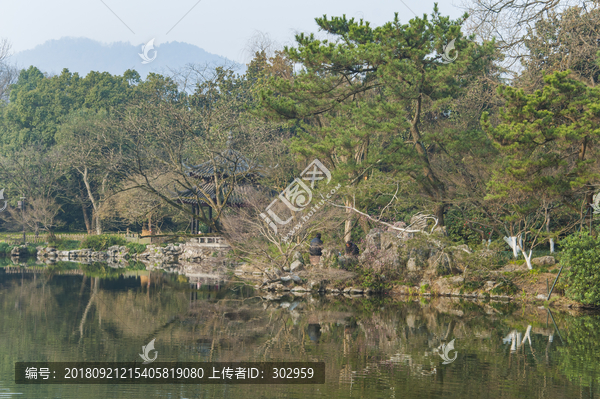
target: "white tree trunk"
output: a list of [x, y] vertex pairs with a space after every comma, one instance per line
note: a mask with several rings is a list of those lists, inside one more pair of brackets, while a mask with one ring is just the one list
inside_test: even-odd
[[352, 218], [352, 211], [350, 208], [353, 204], [348, 197], [347, 199], [346, 197], [345, 203], [347, 216], [344, 227], [345, 227], [344, 239], [345, 243], [351, 240]]
[[527, 254], [524, 250], [523, 253], [527, 266], [529, 270], [532, 270], [531, 260], [532, 254], [532, 250], [530, 250], [528, 256]]
[[517, 237], [514, 236], [508, 237], [505, 236], [503, 239], [510, 246], [513, 251], [514, 259], [518, 258], [518, 255], [520, 251], [519, 247], [517, 243]]
[[[550, 222], [550, 214], [547, 208], [546, 209], [546, 232], [549, 233], [550, 233], [550, 226], [549, 228]], [[553, 253], [554, 253], [554, 242], [553, 238], [550, 238], [550, 252]]]

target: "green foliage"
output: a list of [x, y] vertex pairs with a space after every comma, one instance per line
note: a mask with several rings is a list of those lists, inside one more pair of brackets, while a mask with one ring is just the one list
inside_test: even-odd
[[562, 256], [561, 263], [566, 267], [566, 276], [567, 282], [566, 295], [570, 298], [585, 304], [596, 305], [600, 305], [600, 237], [595, 237], [591, 236], [586, 232], [580, 232], [567, 237], [562, 243]]
[[107, 234], [101, 235], [89, 235], [80, 243], [79, 247], [83, 249], [91, 249], [95, 251], [99, 251], [106, 250], [110, 247], [116, 245], [122, 246], [127, 244], [127, 241], [123, 237]]
[[[345, 265], [345, 269], [356, 273], [357, 275], [356, 280], [361, 287], [365, 289], [370, 289], [379, 293], [389, 291], [399, 277], [399, 275], [397, 271], [389, 269], [383, 269], [378, 272], [374, 270], [367, 265], [364, 265], [357, 262], [350, 262]], [[346, 285], [354, 285], [352, 281], [346, 281]]]
[[499, 285], [491, 290], [490, 293], [494, 295], [515, 295], [518, 291], [518, 287], [510, 280], [502, 280]]
[[[299, 128], [290, 143], [290, 150], [306, 159], [318, 158], [328, 163], [334, 182], [356, 186], [376, 169], [409, 177], [423, 196], [435, 204], [437, 214], [442, 217], [447, 192], [442, 173], [431, 166], [436, 148], [463, 150], [467, 142], [472, 154], [489, 141], [480, 129], [452, 129], [450, 120], [461, 113], [453, 102], [468, 92], [471, 85], [483, 86], [478, 78], [492, 72], [493, 43], [477, 44], [462, 34], [461, 25], [466, 17], [454, 20], [441, 15], [436, 5], [431, 16], [416, 17], [402, 25], [397, 14], [394, 20], [374, 28], [368, 22], [340, 17], [325, 17], [316, 19], [320, 29], [332, 36], [333, 40], [321, 40], [312, 35], [296, 35], [297, 48], [286, 48], [285, 53], [294, 62], [301, 64], [304, 68], [291, 79], [271, 79], [271, 87], [261, 93], [266, 114], [292, 121]], [[458, 59], [446, 65], [441, 56], [444, 46], [451, 41], [456, 47]], [[342, 193], [352, 198], [359, 208], [369, 205], [367, 197], [359, 204], [354, 191]], [[447, 163], [455, 164], [465, 157], [457, 156]], [[474, 140], [465, 140], [465, 135], [473, 135]]]
[[138, 254], [143, 253], [146, 249], [147, 246], [145, 244], [131, 243], [127, 243], [125, 246], [129, 249], [129, 253], [132, 254]]
[[[445, 218], [445, 224], [448, 237], [455, 242], [469, 244], [481, 244], [482, 239], [481, 234], [471, 228], [470, 228], [474, 223], [467, 223], [464, 218], [457, 209], [450, 209]], [[486, 239], [488, 238], [490, 229], [481, 229], [484, 233]], [[477, 215], [468, 215], [470, 219], [475, 219]]]
[[[590, 180], [598, 177], [597, 170], [591, 166], [598, 163], [597, 159], [586, 155], [586, 148], [591, 147], [600, 140], [600, 132], [597, 127], [598, 110], [597, 106], [600, 95], [600, 90], [596, 87], [589, 87], [571, 76], [569, 71], [551, 73], [544, 77], [545, 84], [542, 90], [538, 90], [528, 95], [524, 90], [508, 86], [499, 87], [498, 91], [507, 103], [500, 115], [503, 122], [493, 128], [486, 113], [482, 118], [482, 125], [490, 134], [505, 157], [504, 166], [497, 171], [490, 184], [491, 192], [487, 198], [494, 199], [514, 198], [517, 193], [546, 193], [550, 195], [567, 195], [571, 190], [580, 188], [588, 184]], [[583, 146], [582, 152], [569, 163], [566, 159], [571, 155], [573, 146]], [[528, 200], [539, 203], [544, 197], [540, 195], [529, 195]]]
[[380, 273], [376, 273], [373, 269], [363, 267], [360, 271], [359, 280], [361, 287], [371, 289], [376, 292], [384, 292], [390, 289], [391, 285], [389, 280], [385, 278], [385, 276]]
[[55, 236], [54, 238], [50, 238], [48, 242], [48, 245], [57, 249], [58, 250], [74, 250], [79, 248], [80, 242], [80, 241], [75, 240], [71, 240], [58, 238]]
[[[21, 245], [11, 245], [5, 242], [0, 242], [0, 256], [9, 256], [13, 248], [20, 246]], [[37, 252], [37, 247], [33, 244], [28, 244], [27, 247], [27, 254], [30, 256], [35, 256]]]
[[471, 292], [481, 288], [485, 284], [481, 281], [476, 281], [473, 280], [469, 281], [465, 281], [462, 286], [463, 290], [467, 292]]
[[72, 73], [66, 68], [57, 76], [45, 76], [36, 68], [32, 66], [28, 70], [22, 70], [18, 80], [10, 92], [10, 101], [3, 112], [6, 120], [7, 132], [1, 137], [3, 144], [15, 147], [34, 142], [39, 142], [45, 145], [52, 145], [55, 141], [55, 133], [65, 117], [74, 110], [87, 109], [95, 111], [104, 110], [108, 111], [113, 107], [119, 105], [132, 96], [136, 87], [130, 84], [132, 71], [127, 71], [125, 76], [114, 76], [107, 72], [90, 72], [85, 78], [81, 78], [78, 73]]
[[560, 327], [565, 335], [566, 344], [558, 346], [557, 350], [561, 355], [558, 360], [560, 367], [569, 379], [585, 386], [593, 385], [597, 386], [600, 381], [596, 367], [600, 362], [600, 320], [596, 314], [592, 316], [588, 315], [582, 316], [570, 318], [566, 318], [564, 327]]
[[27, 246], [27, 254], [30, 256], [35, 256], [37, 253], [37, 249], [35, 245], [34, 244], [30, 244], [28, 245]]
[[128, 263], [127, 269], [130, 270], [147, 270], [146, 265], [142, 262], [134, 260], [129, 260]]
[[13, 248], [8, 243], [4, 242], [0, 242], [0, 256], [4, 256], [5, 255], [10, 254], [10, 250]]

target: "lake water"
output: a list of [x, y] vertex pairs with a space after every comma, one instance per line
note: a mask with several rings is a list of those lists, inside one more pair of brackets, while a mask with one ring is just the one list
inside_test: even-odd
[[[199, 276], [192, 278], [162, 271], [122, 270], [73, 264], [69, 267], [0, 267], [0, 398], [355, 398], [592, 398], [600, 396], [600, 316], [596, 314], [575, 315], [533, 307], [522, 308], [518, 304], [435, 299], [352, 298], [314, 295], [263, 298], [264, 294], [237, 283]], [[16, 385], [14, 379], [16, 361], [71, 361], [140, 362], [139, 353], [153, 338], [160, 362], [300, 361], [305, 362], [323, 361], [327, 367], [325, 385], [182, 385]], [[444, 365], [438, 349], [453, 340], [455, 351], [448, 352], [453, 362]]]

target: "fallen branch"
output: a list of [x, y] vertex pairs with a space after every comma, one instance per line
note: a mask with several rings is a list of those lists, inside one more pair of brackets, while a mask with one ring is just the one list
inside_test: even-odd
[[431, 233], [428, 233], [424, 230], [418, 229], [414, 230], [409, 230], [410, 227], [418, 222], [416, 221], [405, 228], [398, 227], [388, 223], [375, 218], [350, 206], [340, 205], [334, 203], [330, 201], [326, 201], [331, 205], [340, 208], [348, 209], [353, 211], [361, 215], [374, 222], [382, 224], [394, 230], [399, 231], [405, 233], [414, 233], [421, 232], [430, 235], [437, 226], [438, 222], [437, 218], [430, 216], [423, 215], [423, 218], [427, 219], [431, 219], [435, 220], [435, 224], [432, 229]]

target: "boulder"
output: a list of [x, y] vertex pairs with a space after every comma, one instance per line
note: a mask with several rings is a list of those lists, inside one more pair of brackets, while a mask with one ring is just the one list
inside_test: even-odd
[[296, 260], [290, 264], [290, 272], [297, 272], [303, 270], [304, 270], [304, 264], [301, 262], [297, 260]]
[[555, 258], [552, 256], [544, 256], [542, 257], [538, 257], [531, 260], [531, 264], [538, 266], [550, 266], [555, 264], [556, 262]]
[[417, 260], [414, 258], [412, 257], [408, 259], [407, 263], [407, 267], [408, 271], [415, 272], [413, 271], [418, 271], [419, 267], [417, 265]]
[[285, 282], [293, 281], [294, 283], [298, 284], [302, 283], [302, 279], [297, 275], [288, 275], [286, 276], [282, 276], [280, 277], [280, 281]]
[[381, 249], [381, 238], [382, 230], [377, 228], [375, 228], [370, 230], [370, 232], [366, 235], [365, 240], [365, 251], [372, 251]]
[[306, 292], [311, 291], [307, 288], [302, 286], [297, 286], [293, 288], [290, 290], [293, 292]]
[[[407, 257], [400, 256], [400, 247], [405, 245], [403, 241], [397, 236], [395, 232], [383, 231], [380, 229], [372, 229], [365, 238], [364, 248], [358, 258], [359, 262], [369, 265], [373, 270], [378, 271], [387, 266], [398, 268], [406, 264]], [[341, 257], [339, 263], [348, 263], [348, 259]]]
[[397, 248], [399, 244], [399, 240], [395, 234], [388, 232], [384, 232], [386, 233], [381, 233], [380, 238], [380, 249], [385, 251], [390, 250], [397, 250]]
[[[431, 251], [429, 248], [421, 247], [417, 247], [419, 248], [414, 248], [410, 250], [409, 254], [409, 258], [413, 258], [416, 259], [417, 263], [421, 263], [421, 264], [427, 261], [431, 256]], [[435, 255], [435, 252], [432, 254]]]
[[295, 251], [292, 256], [293, 261], [298, 261], [303, 264], [304, 264], [304, 260], [301, 252], [299, 251]]
[[14, 247], [11, 251], [11, 257], [22, 257], [27, 256], [27, 247], [23, 245], [22, 246]]

